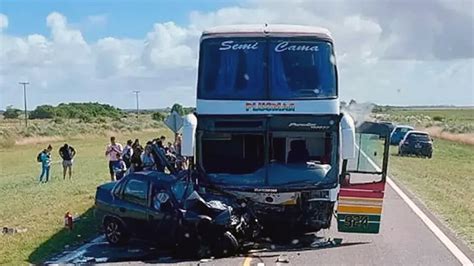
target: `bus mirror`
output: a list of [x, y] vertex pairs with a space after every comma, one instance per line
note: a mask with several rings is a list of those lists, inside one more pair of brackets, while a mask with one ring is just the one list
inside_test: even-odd
[[195, 114], [189, 114], [184, 117], [182, 130], [183, 138], [182, 136], [181, 151], [181, 155], [185, 156], [190, 157], [194, 156], [195, 140], [195, 134], [197, 126], [197, 118], [193, 115]]
[[344, 114], [344, 115], [341, 120], [341, 151], [342, 159], [350, 159], [355, 157], [355, 128], [354, 123], [352, 119], [349, 115]]

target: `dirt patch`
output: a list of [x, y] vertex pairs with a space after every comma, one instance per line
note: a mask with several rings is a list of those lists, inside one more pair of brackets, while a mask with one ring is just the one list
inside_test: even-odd
[[45, 143], [56, 142], [64, 140], [64, 137], [58, 136], [37, 136], [35, 137], [29, 137], [20, 139], [15, 141], [15, 145], [31, 145]]
[[459, 134], [447, 132], [442, 130], [442, 128], [438, 127], [432, 127], [428, 128], [423, 128], [422, 130], [427, 132], [433, 137], [442, 139], [456, 142], [465, 144], [474, 145], [474, 133], [463, 133]]

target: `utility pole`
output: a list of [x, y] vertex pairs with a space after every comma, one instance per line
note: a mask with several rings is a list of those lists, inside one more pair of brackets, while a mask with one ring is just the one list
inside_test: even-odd
[[136, 98], [136, 111], [137, 119], [138, 121], [139, 113], [139, 99], [138, 94], [139, 96], [140, 91], [133, 91], [134, 94], [135, 92]]
[[30, 82], [19, 82], [20, 85], [23, 85], [24, 93], [24, 108], [25, 124], [26, 129], [28, 126], [28, 119], [27, 106], [27, 102], [26, 85], [30, 84], [28, 83]]

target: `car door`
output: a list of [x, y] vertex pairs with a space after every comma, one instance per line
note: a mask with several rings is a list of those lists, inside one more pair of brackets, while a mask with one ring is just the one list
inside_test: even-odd
[[341, 186], [338, 199], [337, 210], [337, 215], [338, 231], [343, 232], [366, 233], [378, 233], [380, 229], [387, 171], [389, 151], [389, 129], [386, 125], [369, 122], [365, 122], [356, 129], [356, 154], [355, 158], [343, 161], [343, 169], [341, 177]]
[[179, 225], [177, 203], [167, 185], [158, 182], [153, 184], [152, 182], [150, 207], [148, 210], [148, 216], [150, 227], [149, 235], [153, 238], [154, 241], [163, 246], [173, 246], [176, 240], [175, 237], [176, 230]]
[[117, 211], [119, 215], [125, 222], [129, 231], [134, 235], [141, 237], [146, 236], [149, 228], [148, 219], [148, 205], [149, 183], [147, 180], [139, 178], [131, 178], [125, 183], [121, 197], [121, 203], [117, 206], [118, 210]]

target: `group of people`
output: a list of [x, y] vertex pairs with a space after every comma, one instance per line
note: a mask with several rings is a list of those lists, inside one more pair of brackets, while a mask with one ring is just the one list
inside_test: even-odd
[[[51, 153], [53, 149], [52, 145], [48, 145], [47, 148], [40, 152], [37, 157], [37, 161], [41, 164], [41, 172], [39, 178], [39, 183], [47, 183], [50, 179], [51, 166], [52, 162], [52, 157]], [[66, 143], [59, 149], [59, 154], [62, 160], [63, 172], [63, 179], [66, 179], [67, 172], [70, 180], [72, 177], [72, 172], [73, 160], [76, 154], [76, 150], [71, 146]]]
[[153, 153], [153, 145], [155, 145], [166, 155], [171, 157], [179, 155], [181, 151], [181, 135], [177, 135], [174, 143], [168, 142], [166, 144], [166, 137], [162, 136], [146, 143], [145, 147], [141, 146], [139, 139], [135, 139], [135, 141], [129, 140], [124, 148], [120, 143], [117, 142], [115, 137], [110, 137], [110, 143], [106, 147], [105, 155], [107, 156], [108, 162], [108, 166], [111, 180], [113, 181], [121, 179], [126, 173], [130, 172], [151, 170], [164, 171], [165, 165], [161, 162], [156, 162]]
[[[156, 158], [153, 155], [153, 145], [155, 145], [168, 157], [175, 158], [181, 154], [181, 135], [177, 134], [174, 143], [166, 142], [166, 137], [162, 136], [158, 139], [148, 141], [144, 148], [140, 143], [139, 139], [132, 140], [128, 140], [125, 147], [116, 141], [115, 137], [110, 137], [110, 144], [107, 145], [105, 153], [108, 160], [108, 165], [111, 181], [120, 180], [127, 172], [143, 171], [150, 170], [164, 171], [165, 166], [163, 162], [155, 162]], [[50, 176], [52, 161], [52, 155], [53, 147], [49, 144], [47, 148], [40, 152], [37, 157], [37, 161], [41, 164], [41, 172], [39, 178], [39, 183], [45, 183], [50, 180]], [[63, 179], [66, 179], [67, 173], [70, 180], [72, 176], [73, 161], [77, 151], [71, 146], [66, 143], [59, 149], [59, 154], [62, 160], [63, 172]]]

